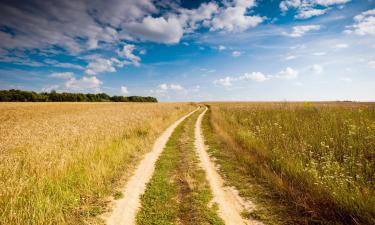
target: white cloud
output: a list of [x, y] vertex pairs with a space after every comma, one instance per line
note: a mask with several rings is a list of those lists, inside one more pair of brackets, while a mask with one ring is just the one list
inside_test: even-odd
[[316, 64], [312, 66], [311, 67], [312, 72], [316, 74], [320, 74], [323, 73], [324, 69], [324, 67], [322, 65]]
[[122, 94], [124, 95], [129, 94], [128, 88], [125, 86], [121, 86], [121, 88], [120, 89]]
[[226, 87], [234, 85], [231, 83], [234, 81], [235, 81], [233, 77], [231, 77], [227, 76], [227, 77], [216, 80], [215, 80], [212, 82], [216, 85], [226, 86]]
[[328, 9], [322, 9], [308, 8], [304, 8], [306, 9], [301, 9], [295, 17], [296, 18], [301, 19], [305, 19], [310, 18], [316, 16], [322, 15], [326, 13]]
[[101, 57], [103, 56], [97, 55], [91, 55], [84, 57], [86, 59], [90, 61], [87, 66], [85, 72], [86, 74], [91, 75], [96, 75], [96, 74], [108, 72], [113, 73], [111, 72], [116, 72], [116, 67], [120, 67], [121, 68], [125, 65], [130, 65], [139, 66], [141, 61], [140, 57], [135, 55], [133, 51], [137, 48], [133, 45], [129, 44], [125, 44], [122, 49], [116, 51], [119, 57], [120, 58], [111, 57], [113, 58], [108, 59]]
[[284, 35], [297, 38], [297, 37], [301, 37], [307, 33], [307, 32], [311, 31], [315, 31], [320, 30], [321, 26], [319, 25], [303, 25], [301, 26], [294, 26], [291, 33], [287, 33], [285, 32], [283, 33]]
[[76, 91], [80, 91], [91, 90], [98, 91], [102, 82], [94, 76], [90, 76], [90, 77], [83, 76], [82, 78], [78, 79], [74, 78], [74, 77], [68, 80], [65, 84], [66, 88], [72, 90]]
[[55, 72], [50, 75], [50, 76], [54, 78], [69, 79], [73, 77], [74, 75], [74, 73], [70, 72]]
[[286, 69], [279, 72], [276, 76], [277, 78], [286, 79], [294, 79], [298, 77], [299, 71], [295, 70], [290, 67], [287, 67]]
[[261, 82], [265, 81], [269, 79], [269, 77], [260, 72], [254, 72], [250, 73], [246, 73], [242, 76], [239, 78], [242, 80], [251, 80], [259, 82]]
[[219, 45], [218, 48], [219, 51], [222, 51], [226, 49], [226, 47], [222, 45]]
[[191, 32], [196, 29], [199, 28], [201, 23], [206, 23], [213, 18], [211, 17], [218, 12], [219, 7], [216, 2], [210, 2], [208, 3], [203, 3], [196, 9], [186, 9], [182, 8], [178, 10], [179, 12], [178, 18], [181, 24], [186, 28], [185, 31], [187, 32]]
[[[85, 50], [100, 48], [119, 43], [122, 40], [131, 40], [150, 41], [169, 44], [178, 43], [185, 33], [190, 33], [202, 26], [206, 26], [213, 31], [242, 31], [257, 25], [263, 21], [263, 17], [257, 16], [250, 16], [250, 9], [255, 6], [255, 0], [229, 0], [220, 5], [214, 1], [200, 4], [199, 8], [191, 9], [183, 8], [173, 1], [133, 0], [110, 0], [103, 2], [99, 0], [67, 2], [63, 0], [56, 0], [53, 4], [43, 1], [37, 4], [21, 5], [23, 4], [0, 3], [0, 26], [10, 27], [12, 34], [0, 30], [0, 48], [16, 49], [43, 49], [47, 50], [52, 46], [59, 46], [71, 53], [77, 54]], [[159, 15], [156, 18], [150, 15]], [[62, 66], [72, 66], [67, 64]]]
[[300, 6], [301, 4], [301, 0], [283, 0], [285, 1], [281, 1], [279, 6], [282, 12], [284, 12], [291, 8], [296, 8]]
[[374, 9], [363, 12], [353, 18], [355, 22], [356, 23], [351, 26], [347, 26], [347, 30], [344, 31], [349, 34], [352, 33], [363, 36], [364, 35], [375, 35], [375, 9]]
[[373, 69], [375, 69], [375, 60], [372, 60], [368, 62], [368, 66]]
[[170, 90], [177, 91], [181, 91], [185, 90], [185, 88], [179, 84], [172, 84], [174, 83], [170, 84], [164, 83], [159, 85], [158, 86], [158, 87], [156, 91], [158, 93], [164, 93]]
[[289, 55], [285, 57], [284, 60], [287, 61], [295, 59], [297, 57], [294, 55]]
[[51, 65], [55, 67], [66, 68], [73, 69], [77, 69], [82, 70], [85, 68], [83, 67], [82, 66], [70, 63], [65, 63], [59, 62], [55, 60], [52, 60], [48, 59], [44, 61], [46, 64]]
[[326, 52], [315, 52], [311, 55], [318, 56], [322, 56], [326, 55]]
[[120, 57], [124, 57], [126, 59], [130, 61], [130, 63], [136, 66], [139, 66], [139, 63], [141, 59], [138, 56], [134, 55], [133, 51], [134, 51], [136, 47], [133, 45], [129, 44], [125, 44], [122, 50], [118, 51], [117, 52]]
[[184, 32], [182, 25], [178, 19], [173, 17], [166, 19], [162, 17], [156, 18], [150, 16], [146, 16], [141, 22], [134, 22], [130, 23], [125, 26], [125, 31], [130, 33], [134, 37], [141, 40], [151, 41], [164, 43], [169, 44], [178, 43], [182, 37]]
[[350, 45], [343, 43], [339, 43], [341, 44], [336, 44], [336, 45], [332, 47], [336, 49], [342, 49], [350, 47], [348, 46]]
[[315, 16], [319, 16], [325, 14], [330, 10], [329, 6], [338, 5], [342, 5], [350, 1], [351, 0], [282, 0], [279, 5], [280, 9], [283, 14], [290, 9], [297, 9], [297, 15], [295, 15], [295, 18], [300, 19], [305, 19], [310, 18]]
[[177, 84], [170, 84], [169, 89], [179, 91], [184, 89], [181, 85]]
[[270, 79], [270, 76], [267, 76], [260, 72], [254, 72], [250, 73], [245, 73], [244, 75], [235, 77], [231, 76], [227, 76], [227, 77], [215, 80], [212, 82], [216, 85], [228, 87], [233, 85], [234, 82], [243, 81], [245, 80], [250, 81], [262, 82], [267, 80]]
[[255, 0], [238, 0], [231, 2], [229, 2], [227, 7], [220, 8], [218, 12], [211, 21], [206, 21], [205, 25], [210, 28], [211, 31], [223, 30], [231, 32], [239, 32], [244, 31], [252, 27], [254, 27], [263, 22], [263, 18], [259, 16], [251, 16], [247, 15], [247, 10], [255, 6]]
[[325, 6], [329, 6], [337, 4], [344, 4], [349, 2], [352, 0], [313, 0], [312, 2], [318, 5]]
[[93, 61], [90, 62], [87, 67], [85, 71], [86, 74], [90, 75], [94, 75], [105, 72], [116, 72], [116, 70], [113, 64], [113, 60], [106, 59], [99, 57], [94, 57]]
[[238, 51], [233, 51], [232, 54], [233, 57], [238, 57], [242, 55], [242, 52]]

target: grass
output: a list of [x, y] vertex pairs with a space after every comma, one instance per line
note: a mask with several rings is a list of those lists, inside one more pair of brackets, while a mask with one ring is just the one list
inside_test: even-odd
[[374, 185], [375, 162], [374, 158], [375, 144], [375, 109], [373, 104], [301, 103], [211, 103], [210, 112], [204, 121], [204, 133], [210, 147], [210, 153], [217, 158], [222, 171], [230, 184], [236, 186], [242, 195], [252, 198], [260, 207], [248, 216], [260, 218], [267, 223], [272, 224], [368, 224], [374, 223], [375, 210]]
[[100, 222], [94, 217], [105, 210], [109, 196], [119, 197], [115, 189], [119, 182], [125, 180], [143, 154], [147, 152], [156, 138], [167, 126], [180, 117], [195, 108], [192, 104], [186, 104], [96, 103], [0, 103], [0, 187], [0, 224], [78, 224]]
[[137, 215], [137, 220], [138, 224], [146, 225], [151, 224], [159, 225], [174, 224], [189, 224], [194, 225], [198, 224], [203, 225], [207, 224], [220, 225], [224, 225], [223, 221], [219, 218], [216, 212], [217, 206], [208, 206], [212, 199], [212, 195], [204, 172], [199, 166], [197, 157], [194, 148], [194, 125], [198, 115], [197, 111], [193, 115], [186, 119], [175, 129], [164, 150], [156, 164], [156, 168], [153, 176], [147, 187], [146, 191], [142, 197], [142, 207], [140, 211]]

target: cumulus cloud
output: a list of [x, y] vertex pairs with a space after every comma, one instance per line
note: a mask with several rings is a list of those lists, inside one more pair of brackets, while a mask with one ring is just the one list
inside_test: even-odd
[[245, 81], [249, 81], [262, 82], [273, 79], [285, 79], [289, 80], [297, 78], [299, 74], [299, 71], [294, 69], [290, 67], [285, 68], [287, 69], [282, 70], [274, 75], [266, 75], [261, 72], [257, 72], [245, 73], [244, 75], [238, 76], [226, 76], [226, 77], [214, 80], [213, 83], [218, 86], [222, 86], [227, 87], [233, 86], [236, 82]]
[[185, 88], [179, 84], [175, 84], [171, 83], [171, 84], [164, 83], [159, 85], [158, 84], [157, 90], [154, 92], [159, 93], [164, 93], [170, 90], [175, 91], [181, 91], [185, 90]]
[[141, 40], [158, 42], [168, 44], [178, 43], [185, 33], [190, 33], [202, 26], [207, 27], [212, 31], [219, 31], [240, 32], [256, 26], [263, 21], [263, 18], [259, 16], [250, 16], [247, 11], [251, 8], [255, 6], [255, 0], [237, 0], [233, 1], [229, 1], [221, 7], [215, 2], [202, 3], [197, 9], [189, 9], [179, 8], [176, 13], [171, 13], [158, 17], [147, 16], [140, 21], [132, 21], [123, 25], [124, 29], [122, 33], [124, 37], [130, 36], [130, 38]]
[[216, 48], [220, 51], [224, 51], [226, 48], [224, 45], [220, 45]]
[[154, 18], [150, 16], [146, 16], [141, 22], [134, 22], [130, 23], [125, 26], [125, 31], [129, 33], [136, 38], [142, 40], [159, 42], [169, 44], [178, 43], [183, 35], [183, 27], [179, 20], [173, 17], [166, 19], [164, 17]]
[[288, 67], [286, 69], [279, 72], [275, 77], [283, 79], [294, 79], [298, 77], [299, 73], [299, 71], [292, 69], [294, 68]]
[[141, 58], [137, 56], [132, 52], [136, 49], [135, 45], [127, 44], [126, 43], [123, 47], [123, 49], [117, 52], [120, 57], [124, 57], [125, 59], [129, 60], [130, 63], [136, 66], [139, 66], [140, 59]]
[[121, 86], [120, 91], [121, 89], [121, 92], [123, 95], [127, 95], [129, 92], [127, 87], [125, 86]]
[[219, 30], [223, 30], [231, 32], [238, 32], [246, 30], [249, 28], [254, 27], [264, 21], [263, 17], [257, 16], [251, 16], [247, 15], [247, 10], [255, 6], [255, 0], [235, 0], [237, 1], [230, 2], [228, 7], [220, 8], [218, 12], [210, 22], [206, 22], [206, 26], [210, 27], [210, 30], [215, 31]]
[[69, 79], [73, 77], [74, 75], [74, 73], [70, 72], [55, 72], [50, 75], [50, 76], [54, 78]]
[[89, 75], [95, 75], [100, 73], [109, 72], [116, 72], [116, 70], [114, 64], [114, 60], [113, 60], [102, 58], [99, 56], [95, 56], [92, 60], [87, 66], [85, 73]]
[[328, 7], [335, 5], [342, 5], [352, 0], [284, 0], [280, 2], [279, 6], [282, 13], [284, 13], [290, 9], [296, 9], [297, 11], [297, 15], [296, 13], [295, 18], [300, 19], [305, 19], [310, 18], [315, 16], [319, 16], [327, 13], [327, 12], [330, 8]]
[[312, 54], [312, 55], [317, 56], [323, 56], [327, 54], [326, 52], [315, 52], [313, 53]]
[[207, 3], [203, 3], [196, 9], [186, 9], [182, 8], [178, 10], [179, 12], [178, 18], [181, 23], [186, 28], [185, 32], [190, 32], [200, 27], [201, 24], [209, 22], [212, 18], [218, 11], [219, 7], [216, 2], [209, 2]]
[[75, 64], [69, 63], [57, 62], [59, 61], [53, 60], [48, 59], [44, 61], [46, 64], [51, 65], [55, 67], [64, 68], [74, 69], [83, 70], [84, 68], [83, 66]]
[[[12, 35], [3, 31], [0, 32], [0, 47], [26, 49], [32, 49], [34, 48], [45, 49], [51, 46], [59, 46], [67, 50], [72, 53], [77, 53], [83, 50], [97, 48], [100, 42], [112, 43], [117, 40], [117, 30], [103, 24], [108, 24], [108, 20], [98, 24], [97, 20], [107, 13], [111, 15], [117, 14], [118, 7], [109, 9], [103, 5], [100, 1], [92, 1], [82, 0], [71, 2], [72, 1], [57, 0], [52, 2], [46, 1], [34, 1], [28, 5], [19, 0], [9, 1], [0, 3], [0, 25], [8, 27], [12, 30]], [[128, 3], [127, 7], [130, 8], [132, 4], [136, 7], [141, 7], [142, 3], [137, 3], [140, 1], [130, 0], [123, 2], [116, 0], [110, 0], [105, 2], [107, 6]], [[128, 8], [125, 14], [130, 15]], [[125, 10], [124, 4], [122, 9]]]
[[269, 77], [260, 72], [254, 72], [250, 73], [246, 73], [241, 77], [239, 77], [243, 80], [250, 80], [254, 81], [261, 82], [265, 81], [269, 79]]
[[242, 52], [238, 51], [233, 51], [232, 54], [233, 57], [238, 57], [242, 55]]
[[323, 66], [318, 64], [313, 64], [315, 65], [312, 65], [310, 69], [311, 69], [311, 71], [315, 74], [319, 74], [323, 73], [324, 69], [324, 68]]
[[109, 73], [116, 72], [116, 67], [120, 67], [121, 68], [125, 66], [126, 65], [130, 65], [139, 66], [140, 64], [141, 59], [140, 57], [135, 55], [134, 52], [136, 48], [134, 45], [129, 44], [125, 44], [122, 49], [116, 51], [119, 58], [112, 57], [108, 59], [109, 58], [103, 58], [102, 56], [98, 55], [89, 55], [84, 58], [90, 61], [89, 62], [87, 66], [86, 65], [85, 73], [89, 75], [95, 75], [108, 72]]
[[365, 35], [375, 35], [375, 9], [374, 9], [363, 12], [355, 17], [354, 18], [355, 23], [351, 26], [347, 26], [347, 29], [344, 31], [349, 34], [353, 33], [362, 36]]
[[301, 4], [301, 0], [285, 0], [280, 2], [279, 6], [282, 12], [284, 12], [291, 8], [296, 8], [300, 6]]
[[302, 8], [295, 17], [296, 18], [301, 19], [305, 19], [310, 18], [316, 16], [322, 15], [326, 13], [328, 9], [323, 9], [307, 8]]
[[[183, 8], [176, 3], [165, 1], [139, 0], [109, 0], [104, 2], [99, 0], [83, 0], [71, 1], [57, 0], [52, 2], [35, 0], [29, 4], [25, 4], [20, 0], [0, 2], [0, 26], [7, 27], [11, 32], [0, 30], [0, 49], [35, 49], [46, 50], [51, 47], [60, 47], [72, 54], [78, 54], [83, 51], [105, 47], [109, 45], [114, 46], [124, 40], [131, 41], [149, 41], [170, 44], [178, 43], [185, 33], [190, 33], [203, 26], [208, 27], [212, 31], [243, 31], [262, 22], [263, 18], [259, 16], [251, 16], [249, 10], [255, 6], [255, 0], [229, 0], [220, 5], [214, 1], [202, 3], [198, 8], [192, 9]], [[65, 64], [60, 67], [73, 66]]]
[[227, 77], [218, 79], [213, 81], [214, 84], [216, 85], [227, 86], [225, 87], [231, 86], [233, 85], [233, 81], [236, 81], [236, 78], [228, 76]]
[[294, 26], [291, 32], [289, 33], [284, 32], [283, 34], [287, 36], [293, 37], [295, 38], [304, 36], [307, 32], [312, 31], [316, 31], [321, 29], [321, 26], [319, 25], [304, 25], [300, 26]]
[[289, 55], [285, 57], [284, 60], [287, 61], [295, 59], [297, 57], [294, 55]]
[[70, 79], [65, 83], [65, 87], [70, 90], [77, 91], [83, 91], [90, 90], [99, 91], [102, 82], [94, 76], [86, 77], [88, 76], [83, 76], [82, 78], [78, 79], [74, 78], [74, 77]]
[[231, 76], [227, 76], [227, 77], [215, 80], [212, 82], [216, 85], [228, 87], [233, 85], [234, 82], [243, 81], [248, 80], [246, 81], [251, 81], [262, 82], [267, 80], [270, 79], [270, 76], [264, 75], [263, 73], [259, 72], [254, 72], [250, 73], [245, 73], [244, 75], [235, 77]]
[[313, 0], [313, 4], [314, 3], [318, 5], [325, 6], [329, 6], [339, 4], [344, 4], [349, 2], [352, 0]]
[[343, 43], [339, 43], [341, 44], [337, 44], [332, 47], [336, 49], [342, 49], [350, 47], [348, 46], [350, 45]]

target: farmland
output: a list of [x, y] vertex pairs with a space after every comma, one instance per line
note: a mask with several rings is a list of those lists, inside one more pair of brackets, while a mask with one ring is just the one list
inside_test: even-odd
[[[1, 154], [0, 177], [0, 224], [215, 224], [374, 224], [375, 204], [375, 105], [371, 103], [314, 102], [308, 103], [280, 102], [267, 103], [257, 102], [210, 102], [202, 104], [185, 103], [0, 103], [0, 150]], [[124, 211], [132, 208], [132, 212], [124, 215]]]
[[375, 186], [374, 182], [375, 174], [375, 105], [362, 103], [280, 103], [209, 103], [210, 111], [204, 122], [205, 136], [210, 147], [210, 152], [217, 160], [222, 172], [227, 179], [229, 185], [233, 185], [240, 190], [241, 194], [254, 200], [260, 206], [250, 216], [258, 218], [270, 224], [295, 224], [322, 223], [369, 224], [374, 223], [375, 205]]
[[126, 181], [128, 174], [146, 152], [150, 149], [152, 144], [159, 134], [171, 123], [194, 108], [192, 104], [108, 103], [0, 103], [0, 187], [0, 224], [79, 224], [90, 222], [106, 208], [108, 196], [116, 195], [115, 187]]

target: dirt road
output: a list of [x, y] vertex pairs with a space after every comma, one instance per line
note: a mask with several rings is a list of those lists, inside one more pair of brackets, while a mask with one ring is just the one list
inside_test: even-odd
[[124, 197], [115, 201], [115, 205], [114, 209], [112, 213], [106, 220], [106, 224], [111, 225], [131, 225], [136, 224], [135, 220], [137, 212], [140, 206], [140, 197], [145, 191], [147, 182], [151, 179], [153, 173], [155, 168], [155, 163], [163, 150], [165, 145], [175, 128], [186, 118], [199, 109], [198, 108], [178, 120], [165, 130], [159, 138], [155, 142], [151, 152], [147, 153], [127, 183], [122, 192]]
[[207, 107], [199, 116], [196, 122], [195, 129], [195, 145], [201, 164], [203, 168], [206, 172], [207, 179], [209, 182], [212, 192], [214, 196], [214, 202], [218, 204], [219, 210], [219, 215], [224, 221], [226, 225], [256, 224], [262, 224], [261, 222], [252, 220], [246, 220], [242, 218], [241, 213], [245, 208], [248, 211], [255, 207], [251, 202], [243, 200], [239, 195], [237, 191], [232, 188], [224, 187], [224, 181], [216, 169], [214, 164], [211, 160], [206, 150], [206, 147], [203, 140], [201, 127], [202, 119], [207, 110]]
[[[106, 224], [111, 225], [136, 225], [136, 214], [141, 206], [140, 199], [141, 195], [145, 192], [146, 186], [153, 174], [155, 169], [155, 164], [163, 150], [169, 138], [177, 126], [186, 118], [199, 109], [198, 107], [197, 109], [184, 116], [167, 128], [156, 141], [151, 152], [147, 153], [127, 183], [123, 190], [123, 194], [124, 198], [115, 201], [115, 206], [111, 215], [106, 220]], [[202, 119], [207, 110], [207, 107], [199, 116], [195, 124], [195, 148], [199, 158], [202, 167], [205, 173], [214, 197], [212, 201], [218, 205], [219, 211], [219, 215], [227, 225], [263, 224], [261, 222], [253, 220], [246, 220], [241, 216], [242, 210], [250, 211], [254, 206], [252, 203], [241, 198], [236, 190], [232, 188], [224, 186], [224, 181], [218, 172], [214, 164], [211, 160], [206, 150], [207, 148], [204, 143], [201, 126]]]

